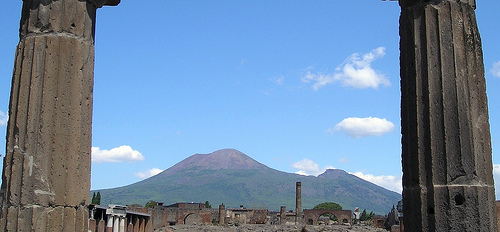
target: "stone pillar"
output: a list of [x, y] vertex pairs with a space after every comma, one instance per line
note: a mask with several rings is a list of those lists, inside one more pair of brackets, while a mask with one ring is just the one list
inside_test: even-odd
[[133, 226], [133, 232], [139, 232], [139, 229], [142, 219], [143, 221], [142, 216], [141, 218], [137, 218], [136, 217], [135, 222]]
[[125, 217], [120, 217], [119, 232], [125, 232], [126, 224], [126, 222]]
[[142, 220], [144, 221], [140, 224], [139, 231], [141, 232], [145, 232], [146, 226], [147, 221], [146, 220]]
[[114, 216], [112, 215], [108, 215], [107, 219], [106, 232], [113, 232]]
[[97, 227], [97, 231], [100, 232], [105, 232], [105, 222], [104, 220], [100, 220]]
[[7, 131], [6, 152], [2, 174], [0, 226], [0, 231], [87, 231], [89, 214], [86, 206], [89, 200], [92, 103], [94, 56], [94, 37], [96, 9], [104, 5], [117, 5], [120, 0], [44, 0], [24, 0], [20, 28], [20, 41], [16, 52], [9, 107], [9, 120]]
[[146, 225], [145, 226], [145, 231], [148, 232], [152, 231], [152, 223], [151, 225], [152, 221], [150, 218], [145, 218]]
[[121, 220], [119, 216], [114, 216], [113, 231], [114, 232], [121, 232], [120, 229], [120, 224]]
[[286, 206], [281, 206], [280, 209], [280, 225], [285, 225], [286, 223]]
[[89, 226], [88, 231], [91, 232], [95, 232], [96, 230], [96, 220], [94, 219], [89, 219]]
[[301, 182], [296, 182], [296, 223], [301, 223], [302, 216], [301, 191]]
[[225, 216], [226, 214], [225, 205], [221, 204], [223, 205], [219, 205], [219, 225], [225, 225]]
[[496, 231], [496, 220], [494, 186], [492, 172], [491, 141], [490, 136], [481, 43], [476, 22], [474, 0], [398, 0], [401, 7], [400, 28], [400, 42], [401, 88], [402, 146], [404, 221], [406, 231]]

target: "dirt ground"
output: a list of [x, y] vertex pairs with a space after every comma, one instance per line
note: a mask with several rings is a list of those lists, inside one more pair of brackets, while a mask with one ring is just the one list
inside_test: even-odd
[[304, 227], [292, 225], [250, 225], [246, 225], [234, 226], [224, 226], [202, 225], [181, 225], [171, 226], [154, 231], [157, 232], [220, 232], [218, 231], [232, 232], [289, 232], [287, 231], [294, 232], [324, 232], [328, 231], [339, 232], [386, 232], [386, 230], [369, 226], [357, 225], [352, 226], [340, 225], [324, 225], [316, 226], [308, 225]]

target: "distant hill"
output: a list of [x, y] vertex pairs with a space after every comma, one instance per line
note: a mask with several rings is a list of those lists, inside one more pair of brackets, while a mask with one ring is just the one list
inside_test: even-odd
[[288, 173], [269, 168], [237, 150], [231, 149], [222, 149], [209, 154], [196, 154], [187, 158], [159, 174], [139, 182], [127, 186], [110, 189], [95, 190], [101, 193], [101, 202], [126, 205], [135, 203], [143, 205], [149, 200], [153, 200], [167, 204], [179, 202], [202, 202], [209, 201], [214, 208], [223, 203], [229, 208], [243, 205], [248, 208], [266, 208], [277, 212], [281, 206], [286, 206], [288, 210], [295, 210], [295, 182], [302, 181], [302, 208], [311, 208], [317, 204], [329, 201], [337, 202], [345, 209], [353, 209], [357, 207], [378, 213], [385, 214], [401, 199], [401, 195], [361, 179], [342, 170], [336, 169], [330, 169], [317, 177]]

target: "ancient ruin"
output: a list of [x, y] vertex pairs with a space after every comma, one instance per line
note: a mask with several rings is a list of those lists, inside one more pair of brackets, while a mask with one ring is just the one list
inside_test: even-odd
[[496, 231], [496, 219], [494, 187], [492, 169], [491, 144], [481, 43], [476, 22], [474, 0], [435, 0], [431, 1], [415, 0], [400, 0], [401, 11], [400, 24], [400, 44], [401, 86], [402, 98], [401, 102], [402, 132], [403, 195], [404, 223], [407, 231]]
[[[481, 43], [475, 19], [475, 0], [398, 0], [401, 7], [400, 30], [401, 41], [402, 145], [404, 218], [406, 230], [413, 231], [496, 231], [496, 216], [487, 103]], [[97, 9], [105, 5], [118, 5], [120, 0], [24, 0], [20, 32], [20, 40], [16, 54], [9, 109], [6, 154], [3, 167], [0, 229], [4, 231], [88, 231], [89, 216], [90, 162], [95, 19]], [[108, 224], [125, 229], [123, 212], [109, 217]], [[296, 219], [302, 221], [303, 212], [297, 199]], [[300, 185], [296, 186], [300, 197]], [[278, 215], [281, 220], [287, 216]], [[182, 219], [187, 220], [189, 214]]]
[[20, 41], [16, 51], [15, 65], [12, 81], [6, 151], [3, 168], [0, 231], [88, 231], [89, 213], [87, 207], [89, 199], [90, 182], [92, 101], [94, 61], [94, 39], [96, 10], [104, 5], [117, 5], [120, 0], [60, 0], [56, 1], [24, 0], [23, 4], [20, 31]]

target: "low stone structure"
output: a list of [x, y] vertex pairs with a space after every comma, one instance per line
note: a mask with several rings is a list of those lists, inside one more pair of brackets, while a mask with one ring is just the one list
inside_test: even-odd
[[109, 232], [113, 231], [122, 232], [128, 231], [132, 232], [148, 232], [152, 231], [150, 214], [134, 211], [127, 210], [127, 208], [123, 206], [117, 205], [101, 206], [103, 205], [89, 205], [90, 214], [89, 225], [89, 231], [94, 232]]
[[372, 221], [372, 225], [378, 228], [382, 228], [383, 229], [385, 228], [385, 224], [387, 220], [387, 217], [379, 215], [374, 215], [371, 220]]
[[351, 210], [333, 210], [313, 209], [307, 209], [303, 210], [304, 219], [307, 225], [318, 225], [318, 221], [319, 217], [325, 214], [330, 214], [334, 215], [337, 219], [339, 224], [347, 223], [348, 224], [352, 224], [352, 216], [353, 214]]
[[[176, 203], [171, 205], [165, 206], [161, 204], [148, 209], [142, 208], [142, 210], [147, 212], [151, 215], [152, 224], [152, 228], [155, 229], [165, 227], [171, 225], [194, 224], [209, 224], [218, 223], [219, 217], [219, 209], [208, 209], [204, 207], [204, 204], [200, 203]], [[136, 208], [134, 211], [138, 211], [141, 210]]]
[[234, 224], [269, 224], [269, 217], [268, 219], [269, 211], [266, 209], [248, 209], [241, 207], [239, 208], [231, 209], [227, 209], [226, 212], [226, 218], [225, 220]]

